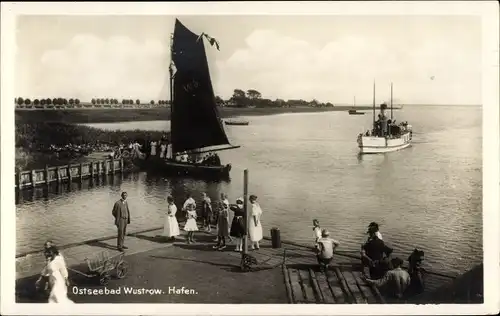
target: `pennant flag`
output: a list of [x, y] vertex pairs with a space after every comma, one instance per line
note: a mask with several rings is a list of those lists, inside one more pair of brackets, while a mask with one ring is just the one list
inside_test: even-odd
[[197, 41], [199, 41], [203, 35], [206, 39], [207, 39], [211, 46], [213, 46], [215, 45], [218, 51], [219, 50], [220, 52], [220, 48], [219, 43], [215, 38], [211, 37], [208, 35], [204, 33], [203, 33], [198, 37]]

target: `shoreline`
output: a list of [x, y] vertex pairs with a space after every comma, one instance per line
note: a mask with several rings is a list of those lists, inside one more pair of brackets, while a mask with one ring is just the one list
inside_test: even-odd
[[[52, 109], [18, 110], [15, 111], [15, 118], [16, 124], [26, 122], [58, 122], [70, 124], [103, 123], [111, 123], [135, 121], [161, 121], [170, 120], [170, 108], [166, 108], [143, 109], [68, 109]], [[368, 111], [372, 109], [371, 107], [351, 106], [336, 106], [328, 108], [301, 107], [279, 108], [243, 108], [223, 107], [219, 108], [219, 114], [222, 119], [231, 118], [241, 116], [262, 116], [293, 113], [308, 113], [339, 112], [346, 111], [353, 109], [364, 111]]]

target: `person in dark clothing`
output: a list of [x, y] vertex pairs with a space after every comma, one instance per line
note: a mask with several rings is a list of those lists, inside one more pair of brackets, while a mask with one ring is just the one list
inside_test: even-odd
[[371, 280], [372, 279], [377, 279], [381, 277], [391, 268], [390, 261], [390, 255], [392, 254], [393, 250], [385, 244], [383, 240], [379, 239], [377, 235], [373, 232], [368, 241], [362, 246], [361, 257], [362, 264], [364, 268], [368, 267]]
[[221, 161], [218, 155], [219, 154], [214, 154], [213, 158], [213, 162], [215, 166], [219, 166], [221, 165]]
[[421, 266], [424, 259], [424, 251], [418, 249], [414, 249], [414, 250], [408, 258], [408, 271], [411, 277], [411, 281], [409, 286], [405, 294], [409, 296], [414, 295], [421, 294], [424, 290], [424, 275], [425, 269]]
[[230, 210], [234, 211], [234, 214], [230, 230], [230, 235], [236, 239], [236, 244], [235, 251], [242, 251], [242, 239], [245, 234], [244, 217], [245, 213], [243, 207], [243, 199], [239, 197], [236, 201], [236, 205], [230, 205]]

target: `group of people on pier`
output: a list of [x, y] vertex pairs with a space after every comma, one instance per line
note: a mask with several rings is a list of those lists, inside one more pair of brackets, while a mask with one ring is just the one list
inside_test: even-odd
[[[203, 230], [211, 232], [213, 224], [217, 231], [216, 244], [212, 247], [217, 250], [224, 250], [227, 246], [226, 241], [235, 241], [235, 246], [234, 251], [242, 251], [243, 239], [244, 235], [246, 235], [244, 218], [245, 214], [244, 209], [244, 202], [243, 198], [236, 199], [235, 204], [230, 204], [226, 195], [222, 192], [218, 203], [212, 203], [211, 199], [206, 193], [202, 193], [200, 207], [197, 207], [197, 203], [189, 193], [181, 209], [183, 216], [186, 220], [183, 230], [187, 232], [186, 240], [188, 244], [195, 243], [194, 236], [195, 232], [200, 230], [197, 222], [198, 218]], [[257, 200], [257, 195], [250, 195], [249, 199], [250, 207], [249, 209], [250, 215], [248, 226], [248, 233], [250, 238], [252, 251], [260, 248], [259, 243], [263, 237], [262, 225], [261, 222], [262, 210]], [[162, 235], [164, 237], [173, 240], [180, 235], [180, 230], [177, 218], [178, 209], [172, 197], [167, 196], [168, 208], [165, 216], [164, 229]], [[230, 220], [231, 211], [233, 213], [232, 220]]]
[[[361, 264], [363, 268], [363, 274], [367, 283], [386, 288], [388, 292], [397, 298], [401, 298], [421, 293], [424, 288], [423, 274], [424, 270], [422, 264], [424, 257], [424, 251], [416, 249], [412, 252], [408, 258], [408, 270], [403, 269], [403, 260], [398, 257], [392, 257], [393, 249], [386, 245], [379, 230], [379, 226], [375, 221], [369, 224], [367, 233], [368, 237], [361, 248]], [[329, 237], [330, 234], [327, 230], [320, 227], [319, 221], [315, 219], [313, 222], [313, 227], [315, 242], [315, 248], [317, 255], [317, 259], [322, 270], [326, 269], [333, 259], [335, 250], [339, 245], [339, 242]]]

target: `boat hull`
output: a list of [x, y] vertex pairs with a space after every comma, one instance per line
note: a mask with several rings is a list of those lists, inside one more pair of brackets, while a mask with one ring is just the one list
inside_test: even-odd
[[180, 162], [169, 160], [149, 157], [149, 159], [138, 159], [136, 163], [144, 169], [167, 175], [195, 178], [198, 179], [219, 179], [226, 180], [230, 178], [231, 164], [216, 166]]
[[370, 136], [362, 136], [358, 137], [358, 144], [361, 154], [378, 154], [392, 152], [404, 149], [411, 146], [412, 136], [411, 132], [407, 132], [396, 138], [390, 138]]

